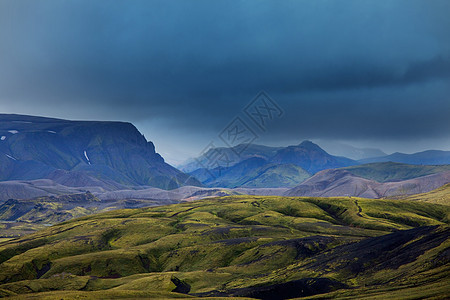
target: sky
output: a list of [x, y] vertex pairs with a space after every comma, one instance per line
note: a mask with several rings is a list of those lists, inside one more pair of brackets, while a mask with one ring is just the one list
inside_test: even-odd
[[[440, 0], [269, 1], [135, 0], [0, 0], [0, 112], [25, 114], [83, 120], [113, 120], [133, 122], [169, 163], [177, 164], [202, 152], [208, 145], [223, 146], [227, 142], [223, 134], [238, 122], [250, 131], [253, 143], [271, 145], [299, 144], [303, 139], [340, 141], [361, 147], [377, 147], [388, 153], [397, 151], [410, 153], [427, 149], [450, 150], [450, 1]], [[250, 112], [259, 107], [265, 114], [264, 126], [258, 126], [258, 117]], [[263, 110], [261, 102], [279, 110]]]

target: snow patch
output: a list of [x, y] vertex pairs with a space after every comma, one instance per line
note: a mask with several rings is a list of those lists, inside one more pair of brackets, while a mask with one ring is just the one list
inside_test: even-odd
[[14, 134], [16, 134], [20, 131], [14, 130], [8, 130], [9, 133]]
[[12, 156], [8, 155], [9, 154], [5, 154], [7, 157], [13, 160], [18, 160]]
[[47, 132], [54, 134], [56, 134], [56, 132], [54, 131], [48, 130]]
[[85, 149], [84, 151], [84, 155], [89, 165], [91, 165], [91, 163], [86, 151]]
[[2, 140], [2, 141], [6, 139], [6, 136], [1, 136], [0, 140]]

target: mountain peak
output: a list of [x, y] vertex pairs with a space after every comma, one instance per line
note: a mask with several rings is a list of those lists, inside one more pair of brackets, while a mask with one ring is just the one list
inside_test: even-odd
[[329, 154], [319, 146], [311, 141], [306, 140], [296, 146], [291, 146], [279, 150], [271, 160], [272, 162], [280, 164], [294, 164], [313, 174], [319, 171], [326, 169], [354, 165], [356, 162], [343, 157], [336, 157]]
[[307, 140], [303, 140], [298, 146], [306, 149], [315, 150], [319, 149], [323, 151], [324, 151], [320, 146], [316, 144], [311, 141]]

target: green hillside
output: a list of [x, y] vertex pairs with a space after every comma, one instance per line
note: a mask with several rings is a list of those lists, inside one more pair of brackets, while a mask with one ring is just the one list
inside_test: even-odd
[[341, 168], [348, 171], [354, 175], [364, 178], [381, 182], [399, 181], [411, 179], [419, 177], [443, 172], [450, 171], [450, 165], [415, 165], [393, 162], [381, 162], [377, 163], [372, 163]]
[[268, 164], [256, 170], [248, 175], [248, 178], [242, 178], [241, 180], [242, 184], [238, 183], [239, 184], [235, 186], [244, 187], [251, 187], [255, 188], [262, 187], [272, 188], [281, 187], [293, 187], [304, 181], [310, 177], [310, 174], [308, 173], [300, 167], [292, 164], [283, 164], [279, 165], [275, 164]]
[[196, 178], [205, 185], [209, 187], [214, 187], [235, 188], [239, 187], [254, 188], [265, 188], [294, 187], [312, 176], [300, 167], [293, 164], [274, 164], [269, 162], [265, 159], [258, 157], [253, 157], [240, 162], [235, 165], [228, 167], [222, 167], [209, 170], [205, 169], [198, 169], [190, 174]]
[[0, 243], [0, 295], [33, 295], [50, 299], [67, 299], [78, 297], [85, 299], [112, 298], [171, 298], [195, 296], [214, 297], [236, 296], [264, 299], [284, 299], [326, 293], [354, 293], [362, 290], [368, 293], [385, 289], [393, 291], [417, 289], [429, 296], [441, 296], [443, 287], [448, 286], [449, 260], [445, 254], [449, 246], [449, 207], [435, 204], [397, 200], [372, 200], [357, 198], [302, 198], [247, 196], [233, 196], [152, 208], [119, 210], [84, 217], [58, 224], [24, 237]]
[[416, 201], [423, 201], [425, 202], [446, 205], [450, 205], [450, 183], [439, 188], [434, 190], [427, 193], [419, 194], [412, 195], [406, 198], [405, 199], [405, 200]]

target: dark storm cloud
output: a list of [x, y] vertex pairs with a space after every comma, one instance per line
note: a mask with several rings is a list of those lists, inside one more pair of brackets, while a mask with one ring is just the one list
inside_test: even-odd
[[258, 91], [265, 90], [285, 109], [286, 115], [267, 133], [275, 139], [334, 137], [341, 138], [371, 137], [381, 139], [407, 139], [425, 137], [449, 138], [449, 100], [450, 68], [449, 1], [233, 1], [95, 1], [5, 0], [0, 2], [0, 109], [9, 112], [51, 114], [61, 117], [76, 118], [121, 119], [135, 122], [157, 119], [163, 124], [190, 130], [197, 138], [208, 129], [212, 132], [219, 130], [249, 102]]

